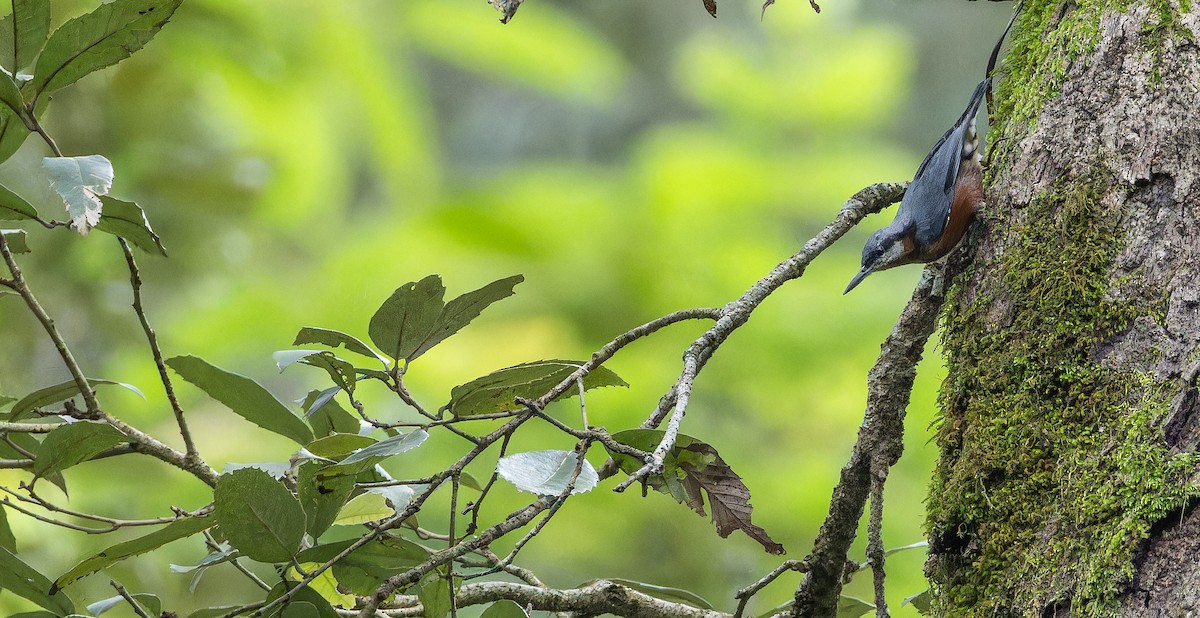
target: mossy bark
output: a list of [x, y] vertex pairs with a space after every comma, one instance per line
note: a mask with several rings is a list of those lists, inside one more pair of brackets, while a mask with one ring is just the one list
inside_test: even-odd
[[1183, 616], [1200, 611], [1200, 514], [1196, 509], [1200, 395], [1196, 383], [1200, 368], [1200, 45], [1200, 12], [1187, 1], [1028, 0], [997, 93], [986, 214], [971, 269], [951, 291], [942, 336], [949, 369], [937, 439], [941, 454], [929, 495], [930, 575], [937, 613], [946, 616]]

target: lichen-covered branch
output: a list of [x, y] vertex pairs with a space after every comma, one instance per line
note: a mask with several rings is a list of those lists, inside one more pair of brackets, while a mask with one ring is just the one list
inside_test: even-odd
[[[488, 603], [500, 600], [510, 600], [536, 611], [567, 612], [583, 615], [611, 614], [628, 618], [730, 618], [731, 614], [659, 599], [604, 579], [576, 588], [562, 590], [508, 582], [486, 582], [461, 585], [456, 599], [459, 607]], [[423, 616], [424, 608], [414, 604], [402, 609], [382, 610], [383, 614], [390, 616]], [[405, 598], [409, 603], [416, 603], [416, 598]]]
[[832, 498], [828, 517], [820, 529], [813, 551], [805, 561], [810, 568], [797, 590], [791, 616], [825, 618], [835, 615], [850, 546], [855, 537], [866, 501], [879, 473], [885, 478], [887, 469], [898, 459], [902, 450], [903, 421], [918, 363], [927, 340], [934, 330], [944, 298], [944, 277], [957, 271], [963, 251], [961, 247], [948, 258], [953, 265], [947, 274], [947, 264], [941, 262], [928, 265], [913, 295], [884, 344], [877, 361], [868, 374], [868, 403], [857, 441], [848, 462], [843, 468]]
[[801, 276], [812, 261], [866, 216], [880, 211], [900, 199], [907, 187], [907, 183], [878, 183], [860, 190], [845, 203], [836, 218], [818, 234], [807, 242], [801, 250], [777, 266], [739, 298], [723, 307], [715, 324], [691, 344], [684, 355], [684, 368], [676, 382], [661, 399], [656, 409], [642, 424], [642, 428], [657, 428], [670, 413], [670, 418], [662, 440], [652, 455], [652, 459], [617, 487], [623, 489], [649, 475], [662, 472], [665, 456], [675, 444], [694, 381], [710, 357], [732, 332], [746, 323], [755, 309], [771, 294], [785, 283]]

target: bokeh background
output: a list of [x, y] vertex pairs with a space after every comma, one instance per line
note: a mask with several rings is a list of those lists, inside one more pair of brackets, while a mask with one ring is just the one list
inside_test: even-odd
[[[528, 0], [508, 26], [481, 0], [188, 0], [159, 36], [133, 58], [56, 94], [46, 124], [67, 155], [105, 154], [116, 166], [113, 194], [142, 204], [171, 258], [142, 257], [146, 304], [167, 355], [191, 353], [264, 382], [285, 402], [323, 385], [318, 371], [296, 367], [279, 376], [270, 357], [307, 324], [366, 335], [367, 320], [396, 286], [436, 272], [454, 296], [516, 272], [526, 276], [516, 293], [415, 363], [408, 376], [417, 397], [433, 408], [446, 402], [451, 387], [498, 368], [541, 358], [583, 358], [619, 333], [672, 310], [730, 302], [830, 221], [848, 195], [873, 182], [906, 180], [945, 127], [958, 117], [1012, 8], [1008, 2], [826, 0], [819, 16], [802, 0], [779, 0], [760, 22], [758, 3], [721, 0], [716, 21], [694, 0]], [[773, 297], [721, 348], [698, 382], [683, 431], [713, 444], [752, 490], [755, 519], [798, 560], [808, 552], [862, 417], [867, 371], [920, 273], [916, 266], [873, 276], [848, 297], [840, 293], [857, 266], [862, 241], [888, 214], [866, 222]], [[519, 560], [553, 586], [570, 587], [597, 577], [622, 577], [690, 589], [730, 612], [733, 593], [779, 563], [741, 532], [720, 540], [710, 523], [663, 495], [613, 494], [613, 480], [571, 501]], [[133, 315], [123, 260], [111, 236], [82, 237], [32, 228], [25, 272], [91, 375], [138, 384], [149, 401], [118, 390], [101, 392], [106, 407], [175, 444], [174, 426]], [[208, 494], [196, 480], [147, 458], [82, 464], [67, 473], [72, 507], [118, 517], [164, 516], [166, 505], [199, 508]], [[169, 573], [167, 563], [192, 564], [205, 553], [198, 543], [181, 542], [78, 583], [68, 590], [80, 604], [111, 596], [109, 576], [135, 591], [159, 592], [173, 611], [249, 599], [255, 592], [227, 566], [212, 569], [189, 593], [189, 576]], [[929, 344], [909, 411], [905, 454], [888, 482], [884, 539], [891, 548], [922, 540], [924, 490], [936, 451], [929, 440], [943, 368], [935, 342]], [[588, 396], [589, 419], [614, 431], [640, 423], [678, 373], [681, 352], [705, 325], [680, 324], [627, 349], [609, 363], [632, 387], [596, 391]], [[212, 463], [286, 460], [295, 446], [246, 422], [178, 382], [203, 455]], [[20, 302], [0, 297], [0, 393], [17, 396], [68, 377]], [[133, 531], [98, 538], [51, 528], [9, 511], [22, 557], [52, 576]], [[33, 138], [0, 169], [0, 180], [48, 213], [57, 212], [38, 165], [47, 148]], [[426, 446], [387, 464], [395, 475], [421, 476], [456, 456], [463, 443], [435, 435]], [[922, 550], [899, 553], [888, 564], [891, 604], [924, 589]], [[750, 608], [760, 613], [791, 597], [794, 574], [762, 592]], [[514, 449], [571, 448], [561, 433], [533, 430]], [[486, 514], [497, 518], [529, 498], [502, 486]], [[55, 24], [95, 7], [93, 0], [54, 1]], [[377, 417], [399, 418], [400, 403], [377, 392], [365, 398]], [[0, 614], [31, 608], [20, 599], [0, 591]], [[869, 573], [862, 573], [845, 592], [869, 599]], [[557, 413], [578, 423], [578, 405], [567, 402]], [[19, 475], [0, 470], [0, 481], [14, 486]], [[431, 511], [422, 525], [444, 526]]]

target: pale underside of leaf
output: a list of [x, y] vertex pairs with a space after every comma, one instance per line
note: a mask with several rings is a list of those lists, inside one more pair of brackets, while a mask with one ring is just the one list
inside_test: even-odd
[[106, 195], [111, 188], [114, 177], [114, 172], [110, 161], [100, 154], [76, 157], [47, 157], [43, 159], [43, 167], [48, 174], [50, 185], [62, 200], [73, 228], [83, 236], [99, 223], [103, 207], [100, 197]]

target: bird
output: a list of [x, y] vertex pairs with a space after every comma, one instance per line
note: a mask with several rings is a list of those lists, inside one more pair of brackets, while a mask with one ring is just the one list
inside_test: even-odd
[[1002, 44], [1024, 4], [1021, 0], [1007, 26], [993, 49], [984, 78], [975, 88], [962, 115], [942, 136], [923, 160], [902, 198], [894, 220], [887, 226], [873, 233], [863, 247], [861, 267], [842, 294], [847, 294], [869, 275], [875, 272], [914, 262], [927, 263], [941, 258], [951, 251], [966, 234], [984, 197], [978, 135], [976, 130], [975, 117], [982, 102], [990, 90], [995, 62]]

